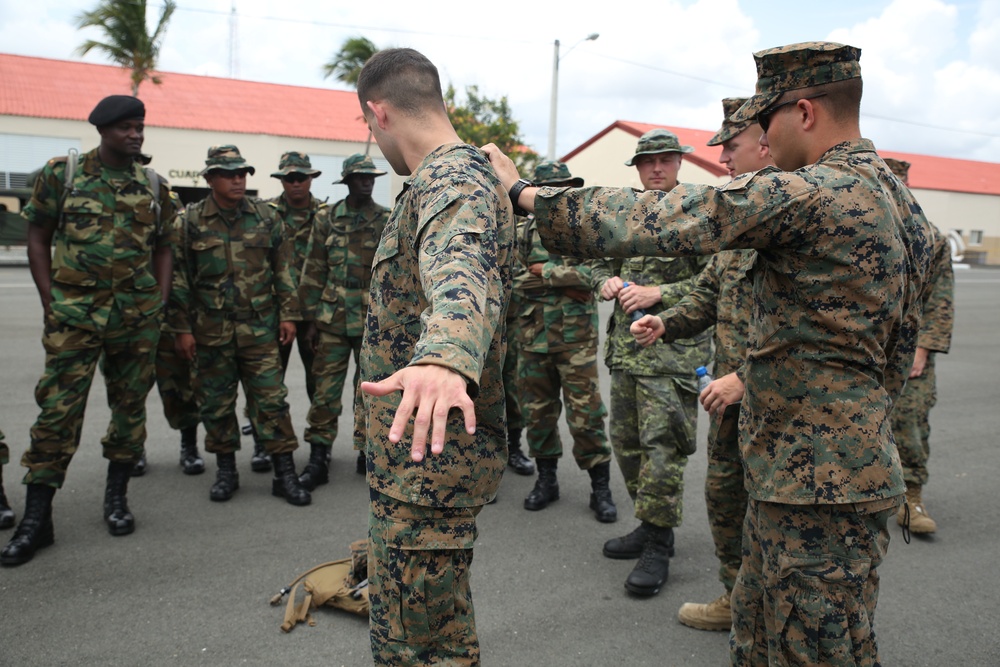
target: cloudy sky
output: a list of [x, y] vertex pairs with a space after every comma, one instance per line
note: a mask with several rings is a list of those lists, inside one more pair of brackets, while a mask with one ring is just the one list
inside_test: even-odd
[[[323, 79], [321, 69], [346, 38], [363, 34], [379, 46], [409, 46], [422, 51], [439, 67], [445, 85], [476, 86], [489, 97], [507, 96], [526, 142], [543, 155], [547, 150], [554, 39], [561, 42], [557, 154], [565, 154], [617, 119], [714, 130], [721, 119], [721, 97], [751, 94], [756, 76], [751, 52], [778, 45], [809, 40], [831, 40], [861, 47], [865, 90], [861, 131], [883, 149], [1000, 162], [1000, 0], [841, 0], [835, 3], [794, 0], [620, 0], [602, 3], [574, 3], [515, 0], [493, 3], [382, 0], [378, 3], [306, 0], [285, 3], [262, 0], [177, 0], [179, 6], [169, 27], [159, 60], [162, 71], [215, 76], [230, 76], [232, 8], [236, 9], [236, 78], [317, 87], [343, 88], [338, 81]], [[75, 29], [74, 18], [98, 0], [0, 0], [0, 52], [73, 60], [79, 43], [101, 35]], [[595, 41], [580, 41], [595, 31], [601, 36]], [[150, 0], [151, 16], [162, 4]], [[104, 62], [98, 54], [86, 58], [87, 62]]]

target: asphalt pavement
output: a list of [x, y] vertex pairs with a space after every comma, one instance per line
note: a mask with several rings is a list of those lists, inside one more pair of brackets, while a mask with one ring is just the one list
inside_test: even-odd
[[[228, 504], [208, 501], [215, 465], [202, 476], [184, 476], [178, 464], [178, 434], [168, 428], [155, 388], [148, 400], [148, 474], [130, 483], [129, 500], [138, 524], [134, 535], [110, 537], [101, 518], [106, 465], [99, 443], [110, 419], [100, 375], [90, 395], [80, 449], [54, 502], [55, 543], [22, 567], [0, 569], [0, 665], [371, 665], [366, 621], [332, 609], [316, 610], [314, 627], [301, 625], [286, 635], [279, 630], [285, 607], [271, 607], [267, 600], [301, 572], [319, 563], [349, 556], [348, 544], [367, 533], [367, 485], [355, 472], [348, 417], [334, 447], [331, 483], [316, 490], [310, 507], [296, 508], [270, 495], [270, 476], [249, 471], [250, 438], [238, 456], [242, 487]], [[659, 596], [648, 599], [629, 598], [622, 585], [633, 564], [602, 557], [601, 543], [634, 527], [630, 503], [616, 467], [612, 487], [621, 514], [617, 524], [599, 524], [588, 508], [589, 478], [567, 458], [559, 471], [562, 498], [543, 512], [527, 512], [521, 505], [534, 480], [507, 473], [497, 503], [482, 511], [473, 572], [473, 585], [484, 666], [716, 666], [728, 664], [727, 635], [688, 629], [675, 619], [683, 601], [708, 602], [722, 593], [703, 500], [705, 419], [701, 419], [698, 448], [686, 471], [685, 522], [679, 529], [669, 582]], [[959, 664], [968, 667], [1000, 665], [1000, 580], [995, 569], [1000, 548], [1000, 393], [995, 382], [1000, 363], [1000, 271], [980, 268], [956, 271], [957, 322], [951, 354], [937, 358], [939, 402], [932, 414], [931, 478], [923, 496], [940, 529], [935, 536], [906, 543], [893, 523], [875, 624], [885, 665], [914, 667]], [[0, 423], [12, 452], [12, 463], [2, 469], [6, 489], [19, 518], [25, 503], [19, 461], [37, 412], [32, 390], [42, 370], [41, 309], [27, 267], [0, 267]], [[300, 435], [304, 429], [307, 404], [302, 367], [294, 353], [288, 379], [293, 420]], [[307, 445], [295, 456], [300, 469], [307, 457]], [[607, 400], [608, 376], [602, 364], [602, 390]], [[572, 442], [563, 424], [563, 443]]]

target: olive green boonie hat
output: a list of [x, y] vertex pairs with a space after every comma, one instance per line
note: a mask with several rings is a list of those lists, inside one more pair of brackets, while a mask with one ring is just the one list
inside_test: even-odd
[[246, 169], [251, 175], [255, 173], [255, 168], [247, 163], [241, 155], [239, 149], [234, 145], [222, 145], [209, 148], [206, 161], [206, 166], [199, 174], [203, 176], [214, 170], [236, 171]]
[[887, 157], [883, 157], [882, 159], [896, 177], [905, 182], [908, 180], [908, 172], [911, 165], [909, 162]]
[[371, 157], [363, 154], [353, 154], [345, 159], [342, 166], [341, 179], [333, 182], [337, 184], [345, 183], [345, 179], [352, 175], [371, 175], [378, 177], [388, 173], [377, 169]]
[[320, 175], [321, 171], [312, 168], [310, 157], [306, 154], [294, 151], [290, 151], [284, 153], [281, 157], [279, 163], [278, 171], [271, 173], [271, 177], [279, 179], [291, 173], [299, 173], [315, 177]]
[[860, 58], [861, 48], [830, 42], [804, 42], [760, 51], [754, 54], [758, 76], [755, 95], [729, 118], [735, 123], [754, 119], [762, 112], [775, 104], [784, 92], [861, 77]]
[[665, 129], [654, 129], [643, 134], [638, 141], [634, 156], [625, 162], [625, 166], [634, 166], [635, 158], [641, 155], [675, 152], [686, 154], [695, 151], [691, 146], [681, 146], [677, 135]]
[[740, 122], [734, 122], [729, 119], [749, 98], [744, 97], [740, 98], [724, 98], [722, 102], [724, 113], [724, 119], [722, 125], [718, 131], [707, 143], [708, 146], [714, 146], [719, 145], [739, 135], [756, 121], [752, 119]]
[[565, 163], [557, 161], [544, 161], [536, 165], [532, 181], [537, 185], [567, 185], [571, 187], [581, 187], [585, 180], [581, 177], [574, 177]]

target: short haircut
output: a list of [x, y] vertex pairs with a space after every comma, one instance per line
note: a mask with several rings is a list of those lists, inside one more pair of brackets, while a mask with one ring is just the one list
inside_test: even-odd
[[357, 92], [363, 112], [368, 115], [367, 101], [385, 101], [407, 115], [419, 116], [428, 111], [445, 111], [438, 69], [422, 54], [411, 48], [393, 48], [376, 52], [363, 66], [357, 82]]
[[861, 102], [863, 90], [863, 82], [860, 76], [840, 81], [811, 87], [804, 90], [789, 91], [788, 95], [803, 97], [822, 92], [827, 94], [822, 98], [817, 98], [814, 102], [825, 105], [834, 121], [840, 123], [855, 121], [859, 119]]

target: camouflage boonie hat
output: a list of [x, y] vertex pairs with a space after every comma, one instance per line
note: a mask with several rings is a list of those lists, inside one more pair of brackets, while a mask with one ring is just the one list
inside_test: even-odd
[[209, 148], [206, 161], [206, 166], [199, 174], [203, 176], [214, 170], [219, 170], [234, 171], [244, 169], [248, 170], [251, 175], [255, 173], [255, 168], [247, 163], [241, 155], [238, 148], [234, 145], [222, 145]]
[[350, 176], [355, 174], [364, 175], [371, 175], [378, 177], [386, 174], [387, 172], [378, 170], [375, 165], [371, 157], [363, 154], [353, 154], [345, 159], [342, 166], [341, 179], [332, 183], [337, 184], [345, 183], [345, 179]]
[[320, 175], [322, 172], [311, 167], [310, 157], [306, 154], [294, 151], [290, 151], [284, 153], [281, 157], [279, 163], [278, 171], [271, 173], [271, 177], [279, 179], [291, 173], [299, 173], [315, 177]]
[[565, 163], [557, 161], [543, 161], [536, 166], [532, 180], [535, 185], [561, 185], [565, 184], [571, 187], [581, 187], [585, 180], [581, 177], [574, 177]]
[[861, 48], [830, 42], [804, 42], [760, 51], [754, 54], [758, 76], [755, 95], [729, 118], [735, 123], [753, 119], [770, 107], [787, 91], [826, 84], [861, 77], [860, 60]]
[[908, 179], [908, 172], [911, 165], [909, 162], [887, 157], [882, 157], [883, 160], [892, 172], [896, 176], [905, 183]]
[[708, 146], [714, 146], [719, 145], [739, 135], [751, 125], [755, 123], [755, 120], [748, 120], [736, 123], [729, 119], [749, 98], [733, 98], [724, 98], [722, 101], [724, 112], [724, 119], [722, 125], [718, 131], [707, 143]]
[[639, 140], [634, 155], [624, 165], [633, 166], [636, 158], [640, 155], [673, 152], [677, 152], [685, 154], [693, 152], [693, 148], [689, 146], [681, 146], [677, 135], [665, 129], [654, 129], [642, 135]]

